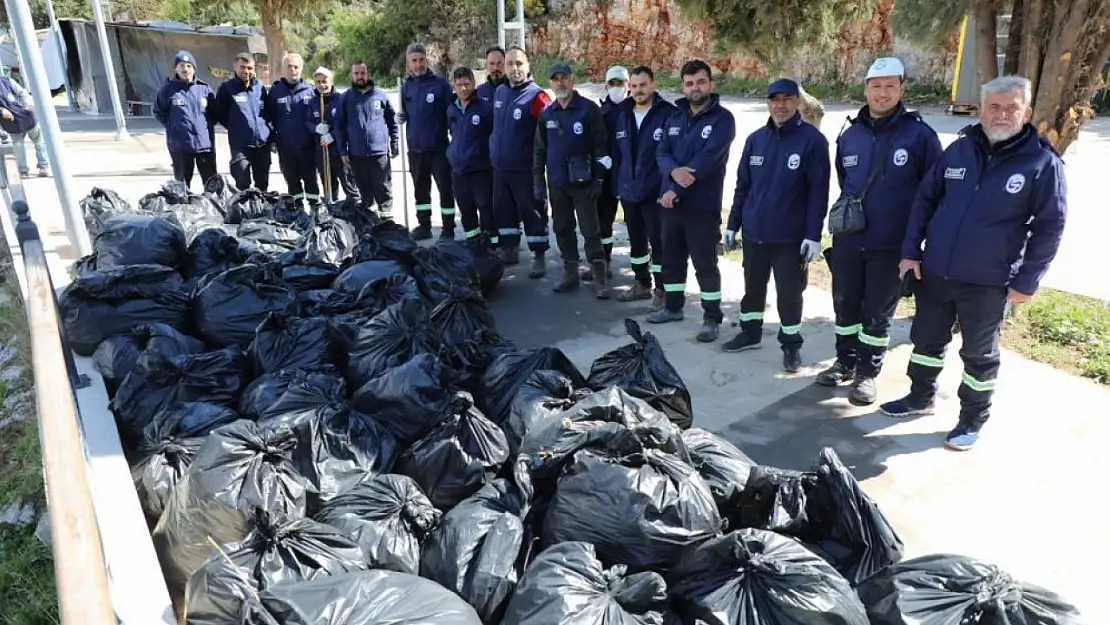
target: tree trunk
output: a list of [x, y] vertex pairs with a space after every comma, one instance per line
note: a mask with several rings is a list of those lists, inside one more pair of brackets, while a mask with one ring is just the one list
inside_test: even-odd
[[972, 0], [972, 13], [975, 19], [976, 30], [975, 35], [975, 62], [979, 83], [983, 84], [997, 77], [998, 73], [997, 52], [997, 5], [991, 0]]
[[281, 76], [282, 66], [282, 59], [286, 52], [286, 38], [280, 12], [274, 2], [263, 0], [259, 2], [260, 14], [267, 49], [269, 73], [261, 78], [266, 83], [270, 83], [276, 80]]
[[1020, 55], [1023, 36], [1024, 16], [1024, 10], [1025, 0], [1013, 0], [1003, 68], [1003, 74], [1008, 75], [1019, 74]]
[[1032, 82], [1033, 94], [1037, 93], [1043, 58], [1045, 39], [1047, 35], [1046, 24], [1051, 24], [1053, 20], [1052, 10], [1050, 6], [1046, 6], [1046, 0], [1024, 0], [1019, 60], [1017, 73], [1026, 77]]

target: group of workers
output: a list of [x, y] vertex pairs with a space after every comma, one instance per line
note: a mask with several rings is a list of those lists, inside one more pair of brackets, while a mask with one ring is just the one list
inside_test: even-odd
[[[175, 57], [175, 73], [159, 96], [154, 110], [165, 125], [176, 177], [188, 183], [195, 163], [204, 179], [214, 174], [213, 122], [227, 127], [236, 185], [266, 189], [271, 147], [277, 151], [290, 193], [310, 204], [337, 199], [337, 187], [385, 219], [392, 217], [391, 158], [398, 156], [400, 125], [405, 125], [417, 213], [414, 239], [432, 238], [432, 181], [438, 190], [441, 237], [454, 238], [458, 209], [464, 238], [484, 237], [497, 247], [505, 264], [518, 264], [521, 236], [532, 254], [529, 278], [545, 277], [549, 214], [563, 268], [553, 290], [565, 294], [592, 280], [599, 300], [611, 297], [613, 226], [620, 205], [624, 211], [635, 283], [616, 298], [624, 302], [651, 300], [650, 324], [683, 320], [688, 266], [692, 264], [704, 313], [696, 341], [716, 342], [723, 321], [721, 276], [718, 265], [727, 163], [737, 130], [733, 114], [719, 101], [710, 65], [694, 59], [681, 67], [682, 97], [672, 104], [658, 94], [652, 68], [611, 66], [605, 75], [607, 93], [599, 104], [577, 92], [571, 65], [556, 61], [546, 72], [554, 99], [533, 80], [524, 49], [491, 47], [485, 57], [486, 80], [479, 85], [471, 68], [458, 67], [447, 80], [430, 72], [425, 47], [415, 43], [405, 51], [409, 75], [402, 85], [399, 112], [369, 77], [365, 62], [351, 64], [351, 89], [336, 96], [329, 69], [315, 70], [315, 88], [300, 78], [301, 57], [287, 54], [282, 78], [266, 89], [256, 80], [251, 56], [237, 57], [234, 76], [214, 93], [195, 77], [195, 59], [185, 51]], [[816, 377], [821, 386], [851, 385], [850, 402], [872, 405], [897, 302], [910, 291], [916, 299], [908, 396], [880, 405], [882, 411], [897, 418], [932, 413], [943, 358], [958, 319], [962, 334], [961, 414], [945, 442], [950, 449], [971, 449], [989, 415], [1000, 360], [999, 333], [1009, 304], [1029, 301], [1059, 248], [1066, 212], [1066, 186], [1061, 159], [1031, 125], [1031, 83], [1020, 76], [1005, 76], [983, 85], [979, 119], [944, 150], [934, 129], [904, 105], [905, 68], [897, 58], [879, 58], [865, 74], [866, 103], [838, 135], [833, 163], [826, 137], [798, 114], [802, 89], [788, 77], [772, 81], [767, 90], [769, 120], [745, 139], [723, 238], [726, 249], [743, 248], [744, 294], [740, 303], [738, 335], [723, 343], [724, 352], [739, 352], [761, 347], [768, 282], [775, 279], [783, 368], [796, 373], [801, 367], [803, 297], [810, 263], [821, 257], [833, 164], [841, 192], [834, 208], [833, 245], [824, 255], [832, 267], [837, 361]], [[316, 176], [326, 171], [331, 197], [322, 198]]]

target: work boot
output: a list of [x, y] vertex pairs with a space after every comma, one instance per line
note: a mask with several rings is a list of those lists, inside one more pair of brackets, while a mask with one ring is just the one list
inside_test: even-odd
[[874, 377], [861, 376], [856, 378], [851, 390], [849, 397], [849, 402], [855, 405], [865, 406], [873, 404], [877, 398], [877, 393], [876, 382]]
[[835, 387], [839, 385], [853, 380], [855, 376], [854, 369], [845, 365], [839, 361], [835, 361], [830, 367], [822, 371], [816, 376], [815, 384], [828, 387]]
[[594, 273], [591, 265], [587, 265], [581, 269], [579, 276], [581, 281], [586, 282], [592, 282], [594, 279]]
[[441, 240], [455, 240], [455, 232], [453, 227], [444, 227], [441, 231], [439, 239]]
[[535, 252], [534, 255], [532, 265], [528, 275], [529, 279], [540, 279], [544, 277], [546, 273], [546, 265], [544, 252]]
[[703, 343], [710, 343], [716, 341], [719, 335], [719, 328], [720, 324], [718, 321], [710, 319], [703, 320], [701, 328], [695, 336], [697, 341]]
[[885, 414], [892, 417], [911, 417], [931, 415], [934, 413], [934, 404], [932, 400], [915, 396], [911, 393], [900, 399], [888, 402], [880, 405], [879, 410]]
[[414, 240], [418, 241], [431, 239], [433, 235], [430, 225], [420, 224], [411, 231], [411, 235]]
[[619, 294], [617, 300], [626, 303], [641, 300], [652, 299], [652, 288], [639, 282], [634, 282], [632, 288]]
[[725, 353], [738, 353], [744, 351], [760, 348], [762, 337], [758, 334], [742, 331], [734, 337], [723, 344], [722, 348]]
[[665, 306], [665, 292], [661, 289], [656, 288], [652, 292], [651, 311], [662, 310]]
[[575, 290], [580, 286], [579, 269], [579, 263], [576, 261], [572, 262], [563, 262], [563, 275], [562, 280], [553, 287], [553, 291], [557, 293], [567, 293]]
[[678, 311], [671, 311], [664, 308], [651, 312], [646, 318], [646, 322], [654, 324], [662, 324], [671, 322], [682, 321], [684, 318], [684, 312], [680, 310]]
[[505, 266], [518, 265], [520, 261], [519, 256], [519, 247], [502, 247], [502, 260]]
[[595, 278], [595, 295], [597, 299], [610, 299], [610, 294], [609, 278], [606, 271], [606, 262], [602, 260], [593, 262], [593, 270]]
[[792, 345], [782, 346], [783, 354], [783, 368], [788, 373], [795, 373], [800, 370], [802, 363], [799, 346]]

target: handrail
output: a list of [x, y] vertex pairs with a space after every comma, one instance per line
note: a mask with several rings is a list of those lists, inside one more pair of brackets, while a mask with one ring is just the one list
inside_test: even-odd
[[[18, 219], [15, 228], [23, 256], [27, 288], [27, 307], [31, 341], [40, 444], [44, 471], [61, 623], [65, 625], [115, 625], [117, 621], [111, 602], [107, 568], [94, 508], [85, 451], [72, 384], [62, 372], [72, 371], [63, 343], [56, 299], [43, 244], [26, 202], [15, 198], [10, 206]], [[57, 382], [66, 380], [66, 390], [60, 391]]]

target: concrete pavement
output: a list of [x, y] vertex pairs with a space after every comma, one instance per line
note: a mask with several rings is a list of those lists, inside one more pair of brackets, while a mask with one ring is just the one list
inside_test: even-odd
[[[658, 336], [668, 356], [691, 390], [697, 424], [724, 435], [760, 462], [791, 468], [807, 468], [823, 445], [834, 447], [891, 519], [907, 546], [909, 556], [938, 552], [964, 553], [996, 563], [1017, 577], [1049, 587], [1076, 603], [1092, 623], [1110, 623], [1110, 608], [1103, 600], [1099, 564], [1110, 557], [1110, 538], [1102, 531], [1099, 496], [1102, 443], [1110, 433], [1110, 389], [1007, 353], [1004, 357], [994, 417], [977, 449], [960, 455], [940, 446], [958, 411], [956, 392], [961, 370], [954, 344], [944, 373], [937, 416], [897, 421], [847, 403], [845, 393], [812, 386], [813, 376], [833, 358], [832, 306], [829, 294], [813, 287], [806, 291], [804, 369], [796, 375], [783, 374], [774, 335], [778, 325], [771, 295], [763, 350], [736, 355], [723, 354], [718, 345], [699, 345], [692, 340], [700, 314], [692, 272], [686, 322], [647, 328]], [[552, 251], [549, 279], [529, 281], [524, 267], [509, 271], [492, 303], [501, 330], [522, 345], [557, 345], [586, 372], [593, 358], [626, 342], [621, 321], [628, 316], [642, 320], [646, 305], [596, 301], [587, 289], [562, 297], [551, 292], [558, 263]], [[157, 131], [137, 131], [132, 142], [114, 143], [110, 119], [63, 119], [71, 171], [82, 196], [93, 184], [113, 188], [133, 202], [169, 177], [169, 160]], [[899, 321], [893, 330], [893, 347], [879, 383], [883, 398], [895, 398], [907, 391], [908, 323]], [[28, 181], [32, 210], [44, 232], [63, 232], [50, 180]], [[723, 261], [725, 314], [734, 313], [744, 288], [739, 264]], [[615, 259], [621, 285], [630, 283], [626, 244], [619, 244]], [[758, 103], [737, 103], [746, 113], [739, 125], [742, 131], [761, 115]], [[825, 133], [834, 138], [843, 108], [832, 106], [825, 119]], [[1077, 157], [1102, 148], [1097, 140], [1076, 147]], [[1088, 234], [1073, 221], [1068, 233]], [[226, 153], [220, 153], [220, 171], [226, 171]], [[283, 188], [275, 167], [274, 188]], [[64, 260], [74, 257], [59, 245]], [[950, 120], [957, 129], [966, 120]]]

